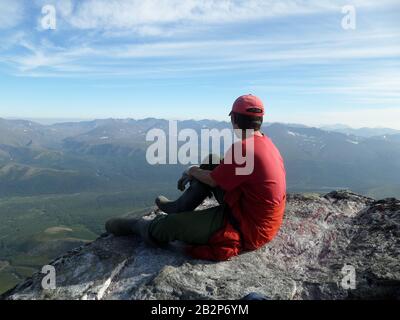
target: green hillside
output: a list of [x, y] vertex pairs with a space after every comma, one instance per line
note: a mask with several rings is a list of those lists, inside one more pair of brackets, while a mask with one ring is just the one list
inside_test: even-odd
[[161, 192], [168, 193], [164, 188], [145, 190], [136, 189], [129, 191], [104, 194], [100, 193], [86, 193], [53, 195], [25, 197], [0, 198], [0, 292], [7, 290], [16, 284], [25, 277], [29, 276], [51, 260], [67, 251], [94, 239], [104, 231], [104, 223], [108, 218], [129, 213], [138, 214], [148, 211], [153, 204], [154, 195]]

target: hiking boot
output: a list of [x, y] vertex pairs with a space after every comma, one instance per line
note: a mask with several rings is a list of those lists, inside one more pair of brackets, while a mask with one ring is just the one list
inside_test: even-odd
[[106, 231], [116, 236], [121, 236], [138, 235], [148, 244], [154, 246], [158, 246], [152, 238], [149, 232], [149, 228], [152, 220], [142, 217], [140, 218], [113, 218], [107, 221], [105, 227]]
[[156, 198], [155, 202], [158, 208], [162, 211], [168, 214], [175, 213], [179, 213], [188, 211], [192, 211], [198, 207], [204, 200], [206, 198], [211, 195], [210, 188], [196, 179], [192, 179], [190, 183], [190, 187], [176, 200], [172, 201], [163, 196], [160, 196]]
[[107, 221], [105, 225], [105, 228], [107, 232], [115, 235], [116, 236], [125, 236], [132, 235], [133, 233], [132, 226], [134, 226], [137, 220], [137, 218], [123, 218], [120, 217], [116, 218], [112, 218]]

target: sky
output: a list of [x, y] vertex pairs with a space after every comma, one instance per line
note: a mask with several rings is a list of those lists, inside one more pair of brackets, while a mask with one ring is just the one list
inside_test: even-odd
[[208, 119], [227, 120], [230, 107], [238, 96], [251, 93], [260, 97], [264, 102], [266, 109], [265, 121], [274, 122], [300, 123], [315, 126], [341, 123], [354, 127], [388, 127], [400, 129], [400, 0], [315, 1], [289, 0], [277, 1], [261, 0], [13, 0], [0, 0], [0, 118], [92, 119], [97, 118], [125, 118]]

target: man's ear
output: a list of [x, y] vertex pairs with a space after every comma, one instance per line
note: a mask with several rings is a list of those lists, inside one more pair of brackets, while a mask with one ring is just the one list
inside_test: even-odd
[[231, 114], [231, 122], [232, 124], [236, 124], [236, 119], [235, 114]]

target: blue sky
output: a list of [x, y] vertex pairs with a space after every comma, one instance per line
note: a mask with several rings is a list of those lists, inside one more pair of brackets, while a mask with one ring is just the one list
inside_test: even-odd
[[[315, 125], [342, 123], [356, 127], [386, 126], [400, 129], [400, 2], [395, 0], [324, 1], [214, 0], [58, 0], [0, 0], [0, 117], [39, 118], [131, 118], [158, 117], [173, 119], [201, 118], [227, 119], [228, 110], [236, 97], [250, 92], [263, 98], [267, 111], [266, 121], [294, 122]], [[44, 30], [42, 26], [42, 6], [51, 4], [56, 8], [56, 30]], [[342, 7], [351, 4], [356, 10], [356, 29], [342, 29]]]

